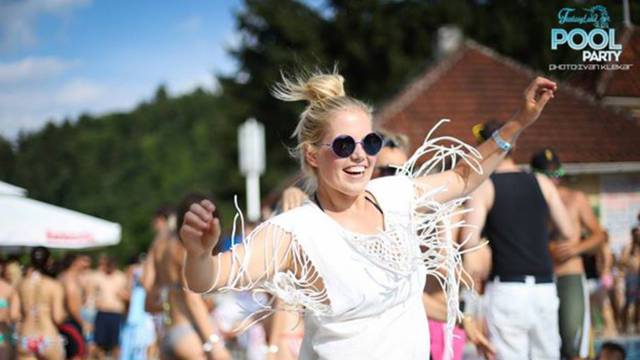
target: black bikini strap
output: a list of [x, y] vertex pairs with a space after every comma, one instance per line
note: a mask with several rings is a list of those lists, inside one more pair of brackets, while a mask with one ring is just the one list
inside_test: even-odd
[[[383, 211], [377, 203], [371, 199], [369, 197], [365, 196], [365, 199], [371, 203], [380, 213], [384, 215]], [[324, 208], [323, 208], [318, 199], [317, 194], [318, 193], [314, 192], [314, 201], [320, 209], [324, 212], [325, 212]]]
[[369, 201], [381, 214], [384, 214], [382, 210], [378, 204], [374, 201], [368, 197], [365, 197], [365, 199]]

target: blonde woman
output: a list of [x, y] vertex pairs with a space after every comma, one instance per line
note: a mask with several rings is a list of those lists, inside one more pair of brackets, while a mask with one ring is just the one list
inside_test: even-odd
[[[212, 251], [220, 238], [220, 222], [212, 214], [216, 206], [208, 201], [194, 203], [184, 218], [179, 234], [186, 247], [185, 274], [188, 285], [194, 291], [205, 292], [217, 289], [252, 289], [271, 292], [292, 310], [304, 310], [305, 333], [300, 353], [301, 359], [354, 359], [369, 358], [426, 359], [429, 355], [427, 320], [422, 302], [422, 292], [427, 272], [439, 276], [450, 297], [449, 319], [452, 328], [457, 314], [457, 299], [459, 256], [453, 242], [441, 239], [451, 226], [439, 227], [460, 203], [460, 198], [475, 189], [493, 170], [522, 131], [536, 120], [556, 89], [555, 83], [543, 78], [536, 78], [526, 90], [518, 113], [489, 140], [476, 149], [451, 138], [457, 146], [441, 146], [438, 140], [428, 140], [409, 160], [397, 176], [384, 177], [370, 181], [378, 153], [383, 144], [382, 137], [373, 131], [371, 108], [360, 101], [346, 95], [343, 86], [344, 79], [336, 73], [320, 74], [284, 80], [272, 91], [277, 98], [287, 101], [308, 101], [295, 131], [302, 169], [308, 175], [313, 194], [308, 202], [297, 208], [272, 218], [258, 227], [231, 251], [216, 254]], [[432, 174], [432, 170], [445, 163], [447, 155], [462, 157], [453, 169]], [[437, 156], [418, 167], [414, 165], [420, 156], [432, 152]], [[444, 265], [449, 271], [436, 271]]]

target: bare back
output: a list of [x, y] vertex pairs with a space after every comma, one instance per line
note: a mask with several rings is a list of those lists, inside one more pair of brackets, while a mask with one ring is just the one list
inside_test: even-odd
[[37, 272], [34, 272], [24, 279], [19, 286], [18, 292], [22, 306], [22, 322], [20, 328], [20, 335], [27, 335], [58, 336], [58, 332], [56, 324], [61, 322], [64, 316], [63, 301], [63, 290], [61, 284], [57, 281], [49, 277], [44, 276]]
[[[574, 228], [574, 234], [578, 234], [578, 236], [572, 239], [562, 240], [574, 244], [580, 243], [581, 222], [580, 219], [580, 204], [578, 199], [579, 193], [576, 191], [563, 187], [559, 187], [558, 190], [560, 196], [570, 218], [571, 224]], [[584, 273], [584, 267], [580, 256], [574, 256], [574, 257], [560, 264], [554, 262], [554, 270], [557, 275], [564, 275], [569, 274]]]
[[123, 293], [126, 293], [127, 285], [127, 279], [124, 273], [118, 270], [116, 270], [110, 273], [104, 273], [100, 276], [97, 288], [97, 293], [96, 306], [98, 310], [103, 311], [123, 314], [125, 311], [125, 303], [123, 297]]
[[189, 312], [185, 300], [185, 293], [182, 278], [182, 262], [184, 258], [184, 249], [180, 242], [173, 236], [164, 236], [158, 239], [156, 244], [154, 244], [154, 264], [156, 280], [155, 281], [155, 287], [167, 293], [167, 299], [169, 303], [169, 317], [172, 324], [191, 322]]

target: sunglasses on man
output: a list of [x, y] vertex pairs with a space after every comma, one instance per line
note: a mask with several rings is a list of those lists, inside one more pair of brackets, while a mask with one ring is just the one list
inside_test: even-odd
[[560, 178], [567, 174], [566, 173], [564, 169], [562, 167], [555, 170], [550, 170], [544, 171], [544, 174], [552, 178]]

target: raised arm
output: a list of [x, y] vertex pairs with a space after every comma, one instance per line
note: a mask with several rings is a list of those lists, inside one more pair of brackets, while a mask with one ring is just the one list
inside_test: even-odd
[[262, 226], [255, 230], [250, 240], [234, 247], [233, 251], [213, 255], [213, 250], [218, 242], [221, 233], [219, 219], [212, 216], [215, 206], [209, 200], [204, 200], [200, 203], [194, 203], [184, 217], [184, 221], [180, 230], [180, 237], [184, 243], [186, 250], [184, 273], [188, 288], [195, 292], [207, 292], [225, 286], [236, 288], [248, 289], [262, 279], [266, 279], [275, 273], [290, 268], [291, 260], [291, 236], [285, 232], [272, 225]]
[[[480, 169], [474, 169], [471, 164], [464, 161], [459, 162], [456, 167], [451, 170], [432, 175], [417, 178], [416, 182], [431, 188], [446, 186], [447, 190], [436, 195], [435, 200], [442, 202], [469, 194], [475, 189], [490, 175], [505, 156], [506, 152], [501, 149], [495, 140], [490, 139], [475, 148], [481, 157], [479, 161]], [[525, 90], [521, 107], [518, 111], [498, 132], [499, 137], [513, 145], [522, 131], [532, 124], [537, 120], [548, 101], [552, 98], [557, 87], [553, 81], [538, 76]]]

